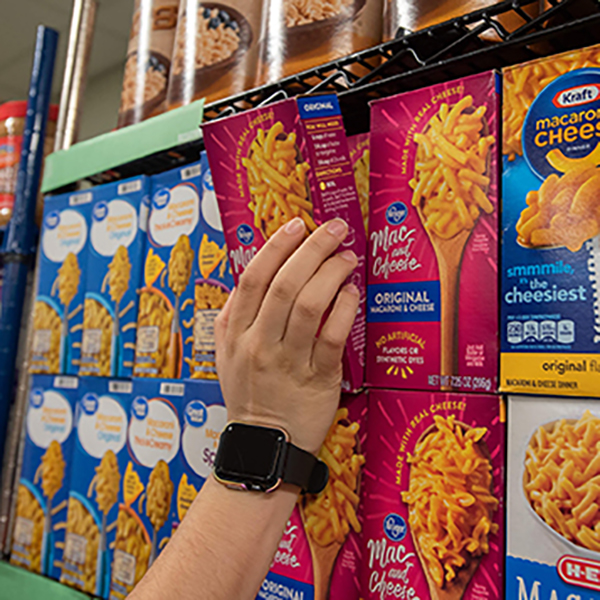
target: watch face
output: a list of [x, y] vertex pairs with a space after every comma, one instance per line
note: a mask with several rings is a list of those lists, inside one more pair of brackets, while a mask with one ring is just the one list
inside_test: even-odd
[[228, 425], [222, 434], [215, 463], [215, 474], [218, 479], [227, 482], [242, 484], [251, 489], [259, 489], [265, 491], [276, 486], [281, 476], [282, 465], [281, 457], [286, 439], [284, 432], [274, 429], [233, 423]]

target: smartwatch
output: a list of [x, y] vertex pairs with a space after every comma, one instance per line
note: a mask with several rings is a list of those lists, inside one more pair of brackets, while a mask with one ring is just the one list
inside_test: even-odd
[[275, 491], [283, 482], [299, 486], [304, 493], [317, 494], [324, 489], [328, 481], [329, 473], [327, 465], [310, 453], [292, 444], [287, 433], [281, 429], [232, 422], [228, 424], [221, 435], [214, 465], [214, 476], [220, 483], [235, 489], [268, 492]]

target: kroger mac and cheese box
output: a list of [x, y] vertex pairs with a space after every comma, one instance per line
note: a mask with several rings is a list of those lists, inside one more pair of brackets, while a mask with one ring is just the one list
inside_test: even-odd
[[499, 79], [495, 72], [481, 74], [375, 101], [371, 105], [371, 158], [367, 314], [367, 383], [377, 387], [492, 392], [497, 388], [498, 322], [497, 310], [498, 194], [497, 155], [498, 151]]
[[359, 571], [362, 558], [361, 549], [361, 533], [364, 526], [364, 513], [361, 503], [361, 495], [365, 480], [363, 473], [366, 450], [367, 416], [367, 394], [344, 395], [332, 426], [320, 452], [320, 458], [328, 464], [330, 478], [325, 490], [316, 496], [308, 495], [302, 496], [287, 524], [269, 572], [258, 593], [257, 600], [267, 600], [273, 598], [310, 598], [316, 600], [359, 600]]
[[18, 486], [15, 524], [10, 561], [31, 571], [59, 579], [63, 554], [68, 493], [71, 476], [71, 462], [73, 446], [73, 429], [75, 406], [78, 393], [79, 382], [76, 377], [62, 376], [36, 375], [32, 377], [26, 420], [23, 459]]
[[206, 152], [201, 153], [201, 199], [199, 219], [200, 242], [193, 268], [194, 292], [194, 314], [193, 335], [188, 337], [184, 342], [191, 350], [191, 357], [187, 358], [190, 353], [186, 348], [185, 353], [192, 379], [217, 379], [216, 371], [214, 326], [215, 320], [228, 298], [233, 288], [233, 277], [227, 255], [228, 254], [211, 173], [208, 163]]
[[600, 599], [600, 515], [597, 504], [598, 448], [600, 441], [600, 407], [596, 399], [572, 399], [567, 402], [559, 398], [510, 396], [509, 401], [508, 443], [506, 599], [513, 600], [528, 598], [579, 598]]
[[151, 177], [151, 206], [148, 224], [148, 233], [143, 271], [143, 279], [139, 297], [134, 375], [141, 377], [159, 377], [186, 378], [190, 376], [192, 343], [183, 343], [193, 335], [195, 285], [193, 275], [201, 234], [200, 222], [201, 174], [202, 170], [200, 162], [156, 175]]
[[126, 445], [129, 408], [131, 402], [132, 382], [93, 377], [82, 377], [80, 381], [75, 416], [75, 436], [72, 460], [72, 473], [66, 522], [65, 547], [60, 581], [72, 587], [101, 598], [107, 599], [110, 580], [111, 551], [115, 541], [115, 526], [118, 514], [118, 498], [122, 488], [127, 460], [127, 450]]
[[83, 322], [84, 297], [87, 273], [86, 266], [93, 195], [90, 190], [85, 192], [46, 197], [40, 239], [40, 257], [37, 271], [38, 283], [33, 312], [33, 337], [30, 353], [30, 372], [45, 374], [78, 374]]
[[378, 600], [382, 598], [453, 598], [498, 600], [503, 597], [504, 525], [504, 471], [505, 415], [501, 397], [484, 395], [371, 390], [369, 402], [369, 460], [363, 480], [365, 485], [361, 599]]
[[179, 469], [178, 458], [181, 436], [181, 426], [180, 415], [185, 396], [185, 384], [176, 380], [134, 379], [127, 434], [127, 455], [120, 494], [111, 574], [110, 600], [124, 600], [150, 567], [173, 533], [175, 521], [175, 476]]
[[[504, 138], [513, 144], [503, 163], [502, 263], [501, 288], [501, 390], [513, 392], [583, 396], [600, 396], [600, 250], [600, 159], [600, 70], [597, 59], [600, 48], [595, 47], [516, 66], [504, 71], [505, 107]], [[519, 135], [515, 135], [515, 124], [521, 124]]]
[[[298, 216], [303, 219], [309, 232], [328, 220], [338, 216], [348, 223], [349, 233], [341, 248], [353, 250], [358, 258], [358, 265], [349, 279], [359, 288], [364, 301], [365, 289], [365, 234], [343, 121], [336, 95], [300, 97], [283, 101], [204, 125], [204, 138], [223, 222], [233, 276], [236, 282], [251, 259], [280, 226]], [[347, 344], [344, 360], [344, 391], [358, 390], [363, 384], [365, 324], [364, 302], [362, 302]]]
[[138, 298], [145, 248], [149, 198], [149, 180], [144, 176], [94, 187], [92, 191], [94, 198], [93, 202], [87, 261], [87, 282], [85, 295], [80, 375], [128, 377], [132, 375], [135, 349]]

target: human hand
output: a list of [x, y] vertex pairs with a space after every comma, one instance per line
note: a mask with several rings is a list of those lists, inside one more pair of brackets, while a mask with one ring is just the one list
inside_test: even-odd
[[[294, 444], [314, 454], [319, 451], [337, 409], [341, 388], [343, 350], [359, 306], [359, 290], [352, 284], [340, 288], [357, 264], [357, 257], [351, 250], [332, 255], [349, 232], [346, 223], [340, 219], [335, 219], [321, 226], [303, 242], [306, 228], [302, 219], [296, 218], [280, 229], [257, 254], [243, 273], [237, 286], [216, 322], [217, 369], [230, 420], [285, 429]], [[333, 302], [333, 307], [322, 327], [323, 316]]]

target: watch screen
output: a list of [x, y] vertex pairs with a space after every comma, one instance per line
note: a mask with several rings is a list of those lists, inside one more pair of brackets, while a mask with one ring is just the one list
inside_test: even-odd
[[219, 448], [219, 475], [228, 479], [235, 479], [239, 476], [265, 480], [274, 476], [283, 444], [286, 439], [284, 433], [273, 429], [233, 423], [229, 425], [223, 433], [224, 438]]

